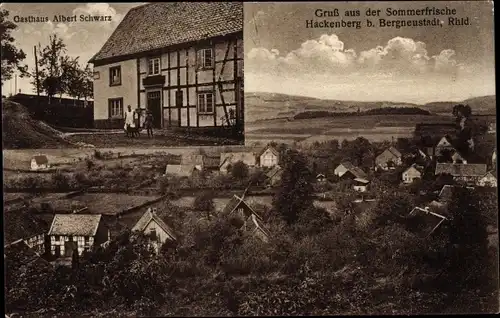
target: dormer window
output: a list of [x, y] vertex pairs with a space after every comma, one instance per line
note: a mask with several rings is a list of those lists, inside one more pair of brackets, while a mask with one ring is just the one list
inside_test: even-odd
[[148, 75], [159, 75], [160, 73], [161, 68], [160, 67], [160, 58], [158, 57], [154, 58], [150, 58], [148, 61]]

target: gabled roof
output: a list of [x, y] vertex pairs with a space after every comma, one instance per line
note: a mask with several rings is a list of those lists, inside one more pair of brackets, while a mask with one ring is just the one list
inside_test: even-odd
[[98, 228], [101, 221], [102, 215], [84, 214], [55, 214], [51, 227], [48, 234], [50, 235], [79, 236], [95, 236]]
[[181, 158], [181, 164], [184, 165], [203, 165], [204, 163], [204, 156], [202, 155], [196, 155], [192, 154], [194, 155], [183, 155]]
[[480, 177], [486, 174], [487, 168], [486, 164], [466, 164], [440, 163], [436, 163], [435, 175], [444, 174], [449, 174], [453, 176], [463, 176], [476, 177]]
[[283, 169], [278, 165], [277, 165], [273, 167], [266, 173], [266, 177], [271, 178], [278, 174], [278, 173], [282, 173]]
[[400, 158], [402, 155], [398, 150], [391, 146], [385, 150], [379, 155], [376, 158], [376, 162], [377, 164], [381, 164], [386, 163], [392, 160]]
[[433, 212], [428, 208], [415, 207], [409, 214], [407, 217], [407, 225], [409, 230], [422, 238], [428, 237], [430, 235], [440, 226], [442, 222], [446, 220], [446, 217], [437, 213]]
[[406, 169], [403, 173], [403, 174], [407, 173], [411, 170], [413, 170], [419, 173], [420, 174], [422, 174], [422, 169], [416, 165], [414, 164], [411, 165], [411, 166]]
[[246, 222], [246, 231], [252, 234], [255, 234], [255, 232], [259, 231], [264, 235], [266, 239], [269, 239], [271, 235], [270, 231], [266, 229], [262, 223], [262, 220], [255, 216], [253, 213], [249, 219], [250, 222]]
[[[452, 198], [453, 188], [457, 187], [453, 185], [444, 185], [440, 191], [438, 196], [440, 201], [449, 200]], [[474, 189], [473, 187], [467, 187], [467, 189], [471, 190], [475, 190]]]
[[47, 156], [43, 155], [37, 155], [33, 156], [32, 160], [36, 160], [34, 161], [39, 165], [43, 164], [47, 164], [48, 163], [48, 159]]
[[111, 58], [122, 57], [129, 55], [163, 48], [175, 45], [197, 41], [242, 32], [243, 28], [243, 4], [238, 2], [171, 2], [167, 3], [151, 3], [133, 8], [127, 13], [121, 22], [97, 54], [92, 57], [90, 63]]
[[181, 177], [190, 177], [194, 171], [195, 167], [194, 165], [188, 165], [184, 164], [178, 165], [167, 164], [166, 169], [166, 174], [169, 175], [173, 175]]
[[261, 152], [260, 151], [258, 155], [259, 157], [261, 156], [268, 150], [272, 152], [272, 154], [274, 154], [277, 158], [279, 155], [279, 153], [273, 146], [270, 145], [266, 146]]
[[4, 246], [4, 254], [6, 261], [11, 262], [18, 265], [27, 265], [34, 262], [37, 262], [37, 266], [39, 265], [43, 266], [50, 267], [50, 263], [43, 259], [36, 251], [31, 248], [22, 240], [18, 240]]
[[342, 162], [338, 165], [341, 166], [342, 166], [348, 170], [352, 169], [353, 167], [354, 169], [354, 166], [351, 162], [347, 161], [343, 161], [345, 162]]
[[134, 226], [131, 231], [138, 231], [143, 232], [147, 225], [152, 221], [156, 222], [160, 228], [164, 231], [171, 237], [176, 241], [176, 237], [173, 230], [154, 212], [153, 212], [151, 208], [149, 208], [138, 221]]
[[354, 181], [364, 184], [368, 184], [370, 181], [366, 179], [362, 178], [355, 178]]
[[262, 218], [251, 206], [246, 203], [244, 199], [236, 195], [234, 195], [226, 205], [222, 211], [222, 215], [229, 215], [234, 212], [237, 208], [243, 205], [247, 207], [251, 214], [245, 215], [246, 217], [250, 217], [252, 213], [253, 214], [256, 215], [259, 219], [263, 219]]
[[445, 135], [440, 139], [436, 145], [436, 147], [441, 146], [439, 145], [442, 141], [445, 144], [444, 147], [454, 147], [453, 144], [451, 137], [447, 135]]
[[365, 179], [367, 176], [367, 175], [364, 171], [357, 167], [352, 167], [354, 168], [349, 169], [349, 173], [350, 172], [357, 178]]
[[27, 239], [32, 237], [36, 235], [45, 234], [48, 232], [50, 224], [41, 218], [26, 210], [20, 210], [18, 211], [10, 211], [4, 212], [3, 216], [4, 224], [4, 241], [7, 243], [13, 242], [20, 239]]
[[227, 163], [233, 164], [239, 161], [241, 161], [247, 165], [254, 166], [256, 163], [256, 159], [254, 153], [250, 152], [230, 152], [228, 153], [221, 153], [220, 158], [220, 165], [218, 166], [222, 167], [225, 163]]
[[481, 177], [481, 179], [486, 178], [488, 177], [497, 179], [496, 173], [493, 171], [488, 171], [485, 175]]

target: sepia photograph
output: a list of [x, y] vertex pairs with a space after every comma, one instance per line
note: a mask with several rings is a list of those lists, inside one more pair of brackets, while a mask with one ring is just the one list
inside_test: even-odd
[[[498, 313], [498, 213], [496, 139], [496, 111], [493, 21], [493, 3], [485, 1], [370, 2], [244, 3], [245, 70], [245, 144], [250, 147], [273, 145], [279, 154], [280, 183], [276, 188], [272, 209], [276, 219], [268, 219], [266, 224], [281, 252], [287, 253], [281, 269], [269, 271], [287, 277], [282, 283], [265, 278], [270, 287], [259, 285], [243, 295], [239, 315], [330, 315]], [[267, 251], [265, 257], [272, 260], [277, 255]], [[272, 175], [276, 167], [263, 172]], [[287, 272], [287, 266], [295, 266], [293, 272]]]
[[5, 317], [184, 317], [387, 315], [498, 313], [498, 214], [493, 3], [456, 1], [393, 2], [278, 2], [60, 3], [0, 3], [2, 70], [4, 277]]
[[243, 3], [179, 3], [55, 4], [2, 4], [2, 20], [8, 33], [5, 67], [2, 63], [2, 85], [4, 148], [63, 148], [86, 147], [96, 148], [236, 145], [244, 143], [243, 128]]

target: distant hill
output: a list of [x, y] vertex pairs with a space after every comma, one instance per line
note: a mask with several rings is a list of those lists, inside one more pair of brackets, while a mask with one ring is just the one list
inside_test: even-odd
[[474, 114], [495, 114], [496, 110], [496, 96], [485, 96], [468, 99], [461, 102], [440, 101], [429, 103], [422, 105], [412, 103], [383, 101], [366, 102], [360, 101], [351, 101], [329, 100], [292, 95], [273, 93], [249, 92], [245, 94], [246, 113], [244, 118], [248, 122], [252, 122], [260, 120], [282, 118], [290, 118], [300, 113], [309, 112], [354, 112], [387, 107], [398, 108], [416, 107], [434, 113], [447, 113], [451, 114], [452, 107], [458, 103], [465, 103], [470, 105]]

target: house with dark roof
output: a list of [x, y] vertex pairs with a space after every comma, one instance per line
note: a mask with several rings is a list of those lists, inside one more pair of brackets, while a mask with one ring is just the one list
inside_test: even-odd
[[241, 197], [234, 195], [224, 208], [222, 211], [222, 215], [228, 217], [233, 225], [239, 229], [243, 230], [248, 235], [257, 237], [266, 242], [268, 241], [271, 235], [269, 231], [264, 226], [262, 217]]
[[129, 11], [103, 46], [88, 62], [94, 64], [94, 123], [97, 128], [122, 128], [124, 124], [124, 111], [129, 104], [134, 109], [138, 108], [143, 112], [150, 110], [153, 116], [153, 127], [160, 128], [186, 130], [217, 131], [243, 127], [243, 57], [243, 4], [238, 2], [154, 2], [133, 8]]
[[[440, 202], [447, 203], [452, 199], [453, 193], [453, 189], [457, 186], [451, 185], [444, 185], [440, 191], [438, 195], [438, 198]], [[468, 187], [466, 188], [472, 191], [474, 190], [474, 187]]]
[[32, 157], [34, 158], [31, 159], [30, 166], [31, 170], [35, 171], [48, 169], [50, 167], [49, 164], [47, 156], [39, 154]]
[[259, 161], [260, 167], [273, 167], [279, 164], [279, 153], [275, 148], [271, 146], [267, 146], [262, 152], [259, 156]]
[[93, 247], [102, 245], [110, 239], [109, 230], [103, 222], [102, 215], [90, 214], [56, 214], [53, 219], [48, 235], [50, 239], [50, 248], [51, 254], [57, 257], [71, 257], [76, 249], [80, 256], [86, 250], [91, 250]]
[[435, 175], [448, 174], [452, 176], [454, 180], [459, 181], [464, 181], [468, 183], [476, 184], [487, 172], [487, 168], [486, 164], [465, 164], [443, 163], [437, 163], [435, 170]]
[[280, 184], [283, 171], [283, 169], [278, 165], [277, 165], [272, 168], [266, 173], [267, 180], [269, 185], [272, 187], [276, 186]]
[[439, 229], [443, 222], [447, 220], [446, 217], [438, 213], [434, 212], [428, 207], [423, 208], [415, 207], [409, 214], [406, 218], [406, 224], [409, 231], [415, 234], [421, 238], [425, 238], [431, 235]]
[[3, 216], [4, 224], [4, 243], [10, 243], [22, 241], [39, 254], [42, 255], [46, 252], [46, 246], [48, 246], [47, 234], [49, 229], [50, 224], [48, 223], [42, 218], [22, 208], [21, 210], [4, 212]]
[[378, 169], [385, 170], [393, 169], [397, 166], [401, 165], [402, 163], [402, 154], [395, 148], [391, 146], [375, 158], [375, 169], [378, 170]]
[[185, 164], [176, 165], [172, 164], [167, 164], [165, 174], [167, 176], [186, 177], [190, 177], [194, 176], [197, 170], [195, 165]]
[[362, 170], [358, 167], [354, 166], [351, 162], [346, 161], [341, 163], [335, 168], [334, 173], [336, 175], [341, 178], [348, 178], [353, 179], [358, 178], [365, 179], [367, 178], [367, 174]]
[[249, 167], [254, 167], [257, 165], [255, 153], [251, 152], [228, 152], [226, 153], [221, 153], [220, 157], [220, 161], [219, 170], [223, 173], [228, 173], [230, 167], [236, 163], [240, 161], [247, 165]]
[[164, 220], [157, 215], [156, 208], [149, 208], [137, 222], [132, 229], [133, 232], [140, 232], [150, 236], [150, 243], [153, 248], [158, 252], [161, 245], [168, 241], [174, 241], [177, 239], [175, 234], [172, 228], [166, 224]]

